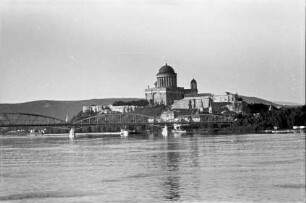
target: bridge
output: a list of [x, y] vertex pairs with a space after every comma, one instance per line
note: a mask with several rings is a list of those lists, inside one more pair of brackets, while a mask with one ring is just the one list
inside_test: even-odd
[[68, 124], [63, 120], [56, 118], [37, 114], [21, 113], [0, 113], [0, 127], [35, 127], [60, 126], [64, 126]]
[[74, 127], [96, 126], [115, 125], [170, 125], [175, 123], [178, 124], [196, 124], [198, 125], [204, 123], [218, 123], [229, 124], [234, 121], [229, 117], [217, 115], [206, 114], [188, 115], [180, 116], [174, 119], [167, 119], [155, 118], [148, 116], [139, 114], [129, 113], [100, 114], [99, 115], [86, 118], [72, 122], [67, 122], [60, 119], [42, 115], [25, 113], [0, 113], [0, 128], [3, 127], [67, 127], [67, 129]]

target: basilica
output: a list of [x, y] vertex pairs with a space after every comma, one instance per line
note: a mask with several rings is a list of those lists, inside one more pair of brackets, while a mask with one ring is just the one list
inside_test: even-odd
[[227, 109], [230, 111], [241, 112], [242, 106], [241, 102], [238, 99], [238, 94], [233, 94], [228, 92], [224, 95], [215, 95], [211, 93], [198, 93], [197, 84], [196, 80], [192, 79], [190, 83], [190, 89], [186, 89], [183, 87], [177, 87], [177, 74], [172, 67], [166, 64], [160, 68], [156, 76], [157, 80], [152, 88], [148, 87], [145, 91], [145, 97], [148, 102], [152, 105], [160, 104], [168, 106], [172, 105], [171, 106], [172, 109], [196, 109], [200, 112], [206, 112], [213, 113], [213, 106], [215, 110], [217, 105], [223, 107], [219, 109]]
[[160, 104], [169, 105], [173, 104], [175, 100], [180, 100], [187, 96], [196, 96], [198, 93], [197, 86], [197, 82], [193, 79], [190, 83], [190, 89], [184, 89], [184, 87], [178, 87], [177, 84], [177, 75], [172, 67], [167, 64], [166, 64], [160, 68], [159, 71], [156, 76], [157, 76], [157, 80], [154, 85], [155, 87], [151, 88], [147, 88], [145, 91], [145, 96], [147, 101], [152, 104]]

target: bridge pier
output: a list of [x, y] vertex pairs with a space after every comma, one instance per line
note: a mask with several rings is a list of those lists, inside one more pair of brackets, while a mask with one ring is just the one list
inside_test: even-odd
[[75, 138], [75, 128], [72, 127], [69, 132], [69, 138]]

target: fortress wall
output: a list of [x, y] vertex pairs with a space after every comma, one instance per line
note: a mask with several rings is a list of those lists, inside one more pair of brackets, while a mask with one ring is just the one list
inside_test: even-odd
[[212, 98], [213, 102], [229, 102], [229, 100], [228, 95], [214, 95]]
[[209, 106], [209, 98], [205, 97], [189, 97], [179, 100], [175, 100], [172, 106], [172, 109], [189, 109], [193, 108], [200, 109], [208, 108]]
[[214, 103], [215, 102], [233, 102], [237, 101], [238, 97], [238, 95], [237, 94], [227, 93], [227, 95], [214, 95], [212, 98]]
[[181, 99], [183, 100], [175, 100], [172, 106], [172, 109], [189, 109], [189, 100], [185, 99]]

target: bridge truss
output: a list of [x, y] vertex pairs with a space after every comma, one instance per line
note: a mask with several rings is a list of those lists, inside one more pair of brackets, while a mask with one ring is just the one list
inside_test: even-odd
[[117, 125], [115, 124], [124, 125], [170, 125], [174, 123], [179, 124], [186, 124], [191, 123], [189, 124], [212, 123], [229, 123], [233, 122], [231, 118], [224, 116], [207, 114], [189, 115], [181, 116], [177, 118], [164, 120], [159, 118], [155, 118], [139, 114], [127, 113], [118, 113], [116, 114], [103, 114], [87, 118], [73, 122], [72, 124], [76, 126], [81, 126], [104, 125]]
[[164, 120], [160, 118], [153, 118], [145, 115], [130, 113], [101, 114], [96, 116], [90, 117], [80, 120], [72, 122], [66, 122], [63, 120], [47, 116], [40, 115], [36, 114], [20, 113], [0, 113], [0, 127], [24, 127], [28, 126], [63, 127], [71, 128], [70, 127], [94, 126], [101, 125], [172, 125], [173, 123], [180, 124], [190, 124], [213, 123], [230, 123], [234, 121], [229, 117], [207, 114], [189, 115], [181, 116], [177, 118], [173, 119]]
[[150, 119], [150, 117], [145, 115], [129, 113], [117, 113], [113, 114], [101, 114], [96, 116], [90, 117], [80, 120], [73, 122], [74, 125], [81, 126], [101, 125], [106, 125], [123, 124], [121, 125], [128, 124], [140, 124], [138, 125], [144, 124], [148, 124], [148, 119]]
[[199, 114], [200, 122], [205, 123], [229, 123], [233, 122], [233, 119], [230, 117], [217, 115], [207, 114]]
[[25, 113], [0, 113], [0, 127], [17, 127], [36, 126], [61, 126], [66, 125], [66, 122], [60, 119], [42, 115]]

